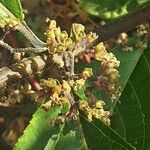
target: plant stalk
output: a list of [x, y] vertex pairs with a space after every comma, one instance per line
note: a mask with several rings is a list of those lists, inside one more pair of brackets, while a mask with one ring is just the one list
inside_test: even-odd
[[108, 40], [108, 39], [113, 37], [117, 37], [117, 35], [121, 34], [121, 33], [130, 31], [132, 30], [137, 26], [143, 23], [149, 22], [150, 20], [150, 6], [148, 6], [144, 8], [136, 11], [131, 14], [128, 15], [122, 18], [109, 23], [103, 26], [98, 29], [95, 30], [95, 31], [98, 35], [99, 36], [95, 43], [100, 42], [102, 42]]

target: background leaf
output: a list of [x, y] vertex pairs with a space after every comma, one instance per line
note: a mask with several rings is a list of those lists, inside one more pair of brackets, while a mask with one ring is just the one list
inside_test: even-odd
[[[67, 122], [64, 124], [63, 125], [55, 124], [55, 121], [61, 111], [61, 107], [57, 106], [54, 106], [47, 112], [40, 108], [37, 110], [33, 116], [33, 117], [28, 126], [25, 130], [23, 135], [20, 138], [14, 148], [14, 150], [26, 149], [30, 150], [34, 149], [39, 150], [43, 149], [45, 150], [49, 150], [53, 149], [58, 150], [64, 149], [71, 150], [82, 149], [83, 145], [82, 141], [80, 137], [80, 132], [78, 126], [78, 124], [73, 122]], [[29, 140], [30, 138], [30, 142]]]
[[58, 135], [54, 135], [56, 136], [50, 138], [45, 148], [43, 149], [46, 150], [54, 150], [52, 149], [59, 150], [65, 149], [68, 150], [79, 150], [83, 148], [83, 144], [80, 137], [80, 133], [77, 123], [69, 122], [67, 122], [63, 127], [61, 131], [60, 131]]
[[[0, 0], [0, 4], [1, 2], [13, 15], [21, 20], [25, 19], [24, 18], [24, 15], [20, 0]], [[1, 12], [0, 10], [0, 17], [1, 15], [2, 14], [3, 14], [2, 10]]]
[[[117, 107], [120, 112], [124, 122], [125, 128], [127, 135], [127, 140], [137, 147], [137, 150], [148, 150], [150, 147], [150, 141], [149, 143], [150, 137], [150, 128], [149, 130], [150, 122], [150, 113], [149, 109], [150, 103], [150, 92], [149, 94], [150, 86], [150, 43], [147, 49], [146, 49], [142, 55], [142, 56], [130, 78], [126, 87], [120, 99], [121, 103], [117, 105]], [[140, 111], [141, 115], [138, 115]]]
[[134, 150], [135, 149], [130, 143], [126, 142], [124, 138], [119, 135], [116, 131], [109, 127], [105, 125], [99, 120], [95, 119], [93, 122], [89, 122], [84, 116], [81, 116], [81, 120], [84, 134], [84, 136], [87, 142], [89, 148], [93, 150], [96, 150], [98, 148], [104, 150], [111, 149], [112, 147], [112, 143], [116, 143], [114, 144], [120, 147], [123, 148], [130, 150]]
[[52, 135], [57, 133], [58, 131], [59, 133], [60, 128], [56, 127], [54, 127], [54, 122], [61, 110], [61, 107], [59, 106], [53, 106], [55, 107], [51, 107], [51, 109], [47, 112], [46, 112], [41, 108], [40, 108], [35, 112], [31, 121], [30, 122], [30, 123], [25, 130], [24, 133], [18, 141], [14, 148], [15, 150], [19, 150], [23, 148], [23, 149], [32, 150], [34, 149], [39, 150], [43, 149], [47, 143], [48, 140]]
[[150, 1], [148, 0], [117, 0], [113, 1], [115, 0], [78, 0], [79, 3], [82, 8], [86, 11], [92, 15], [100, 17], [104, 19], [114, 19], [122, 16], [132, 12], [146, 5], [150, 4]]

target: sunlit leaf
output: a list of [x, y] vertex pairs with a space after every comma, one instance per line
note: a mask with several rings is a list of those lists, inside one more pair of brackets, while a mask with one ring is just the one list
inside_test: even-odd
[[113, 1], [115, 0], [78, 0], [79, 3], [82, 8], [86, 11], [92, 15], [100, 17], [106, 19], [114, 19], [127, 14], [132, 12], [148, 4], [150, 4], [150, 1], [148, 0], [117, 0]]
[[[0, 3], [6, 7], [15, 17], [20, 19], [21, 20], [25, 19], [24, 18], [24, 15], [20, 0], [0, 0]], [[0, 7], [0, 15], [1, 17], [3, 13], [7, 13], [6, 12], [2, 11]]]
[[32, 120], [31, 120], [29, 125], [28, 126], [25, 130], [24, 133], [18, 141], [14, 148], [15, 150], [19, 150], [23, 148], [23, 149], [32, 150], [33, 148], [37, 150], [43, 149], [51, 136], [54, 134], [55, 134], [60, 131], [59, 127], [54, 127], [54, 124], [55, 120], [58, 116], [58, 115], [61, 111], [61, 107], [59, 106], [53, 106], [55, 107], [51, 107], [51, 109], [47, 112], [40, 108], [37, 110], [33, 116]]

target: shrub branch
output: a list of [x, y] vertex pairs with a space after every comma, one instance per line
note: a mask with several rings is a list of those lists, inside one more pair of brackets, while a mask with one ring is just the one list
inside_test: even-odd
[[109, 23], [103, 26], [99, 29], [96, 29], [95, 31], [99, 36], [97, 40], [96, 41], [96, 42], [100, 42], [100, 41], [102, 42], [109, 39], [110, 38], [115, 37], [119, 34], [124, 33], [122, 32], [127, 32], [132, 30], [137, 26], [143, 23], [148, 22], [150, 21], [150, 6], [148, 6], [142, 9], [138, 10], [135, 12], [115, 21]]

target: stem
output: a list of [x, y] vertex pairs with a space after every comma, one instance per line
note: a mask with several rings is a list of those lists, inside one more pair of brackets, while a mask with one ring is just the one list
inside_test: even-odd
[[82, 127], [79, 116], [78, 115], [77, 122], [76, 120], [77, 124], [79, 133], [80, 139], [83, 145], [83, 150], [88, 150], [88, 148], [87, 144], [85, 140], [84, 134], [82, 128]]
[[26, 52], [39, 53], [49, 50], [48, 49], [47, 47], [39, 48], [28, 47], [26, 48], [14, 48], [9, 45], [2, 40], [0, 40], [0, 46], [3, 47], [13, 53], [16, 52]]
[[27, 52], [36, 53], [34, 54], [44, 52], [48, 50], [48, 48], [44, 47], [42, 48], [38, 48], [29, 47], [25, 48], [14, 48], [14, 51], [12, 52]]
[[2, 40], [0, 40], [0, 46], [10, 51], [11, 52], [15, 51], [14, 50], [14, 48], [13, 48]]
[[122, 32], [127, 32], [135, 28], [136, 26], [146, 22], [150, 21], [150, 6], [148, 6], [142, 9], [138, 10], [137, 11], [122, 18], [107, 24], [103, 26], [99, 29], [96, 29], [95, 32], [97, 32], [99, 36], [95, 43], [104, 41], [110, 38], [115, 37], [119, 34], [124, 33]]
[[18, 30], [27, 38], [34, 47], [39, 48], [46, 47], [47, 43], [45, 43], [38, 38], [27, 25], [25, 22], [21, 22], [21, 24], [20, 24], [15, 28]]

